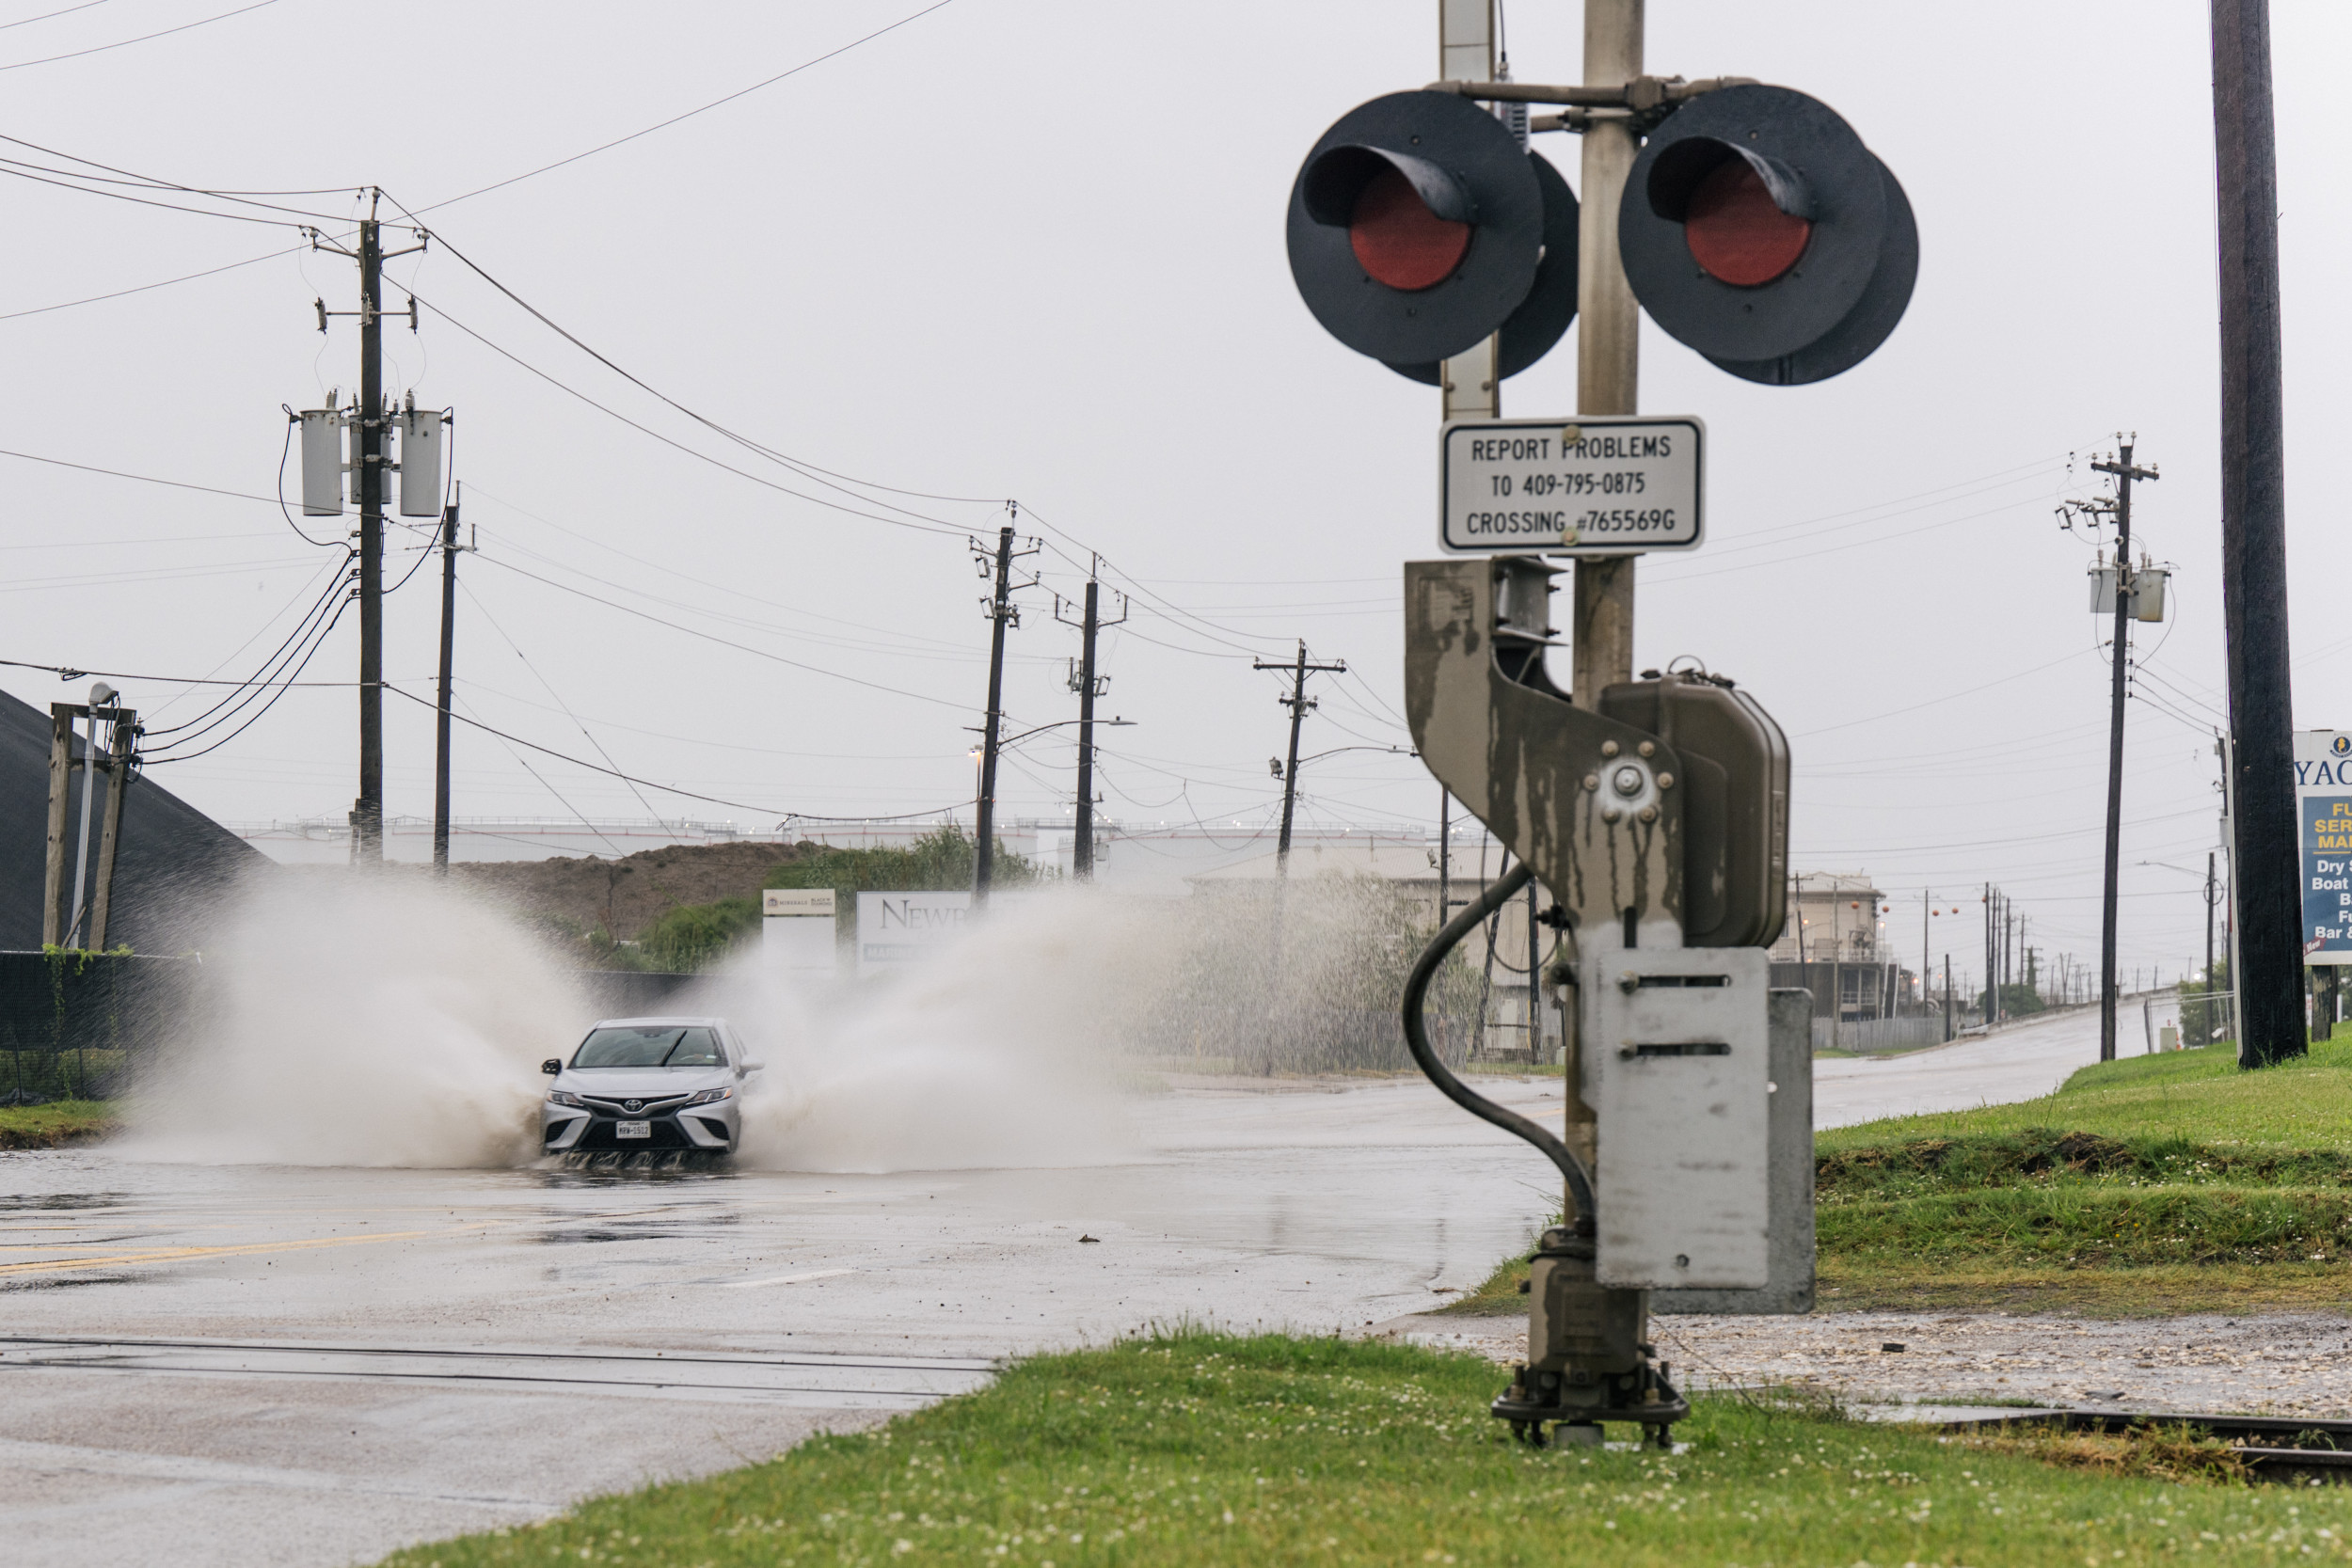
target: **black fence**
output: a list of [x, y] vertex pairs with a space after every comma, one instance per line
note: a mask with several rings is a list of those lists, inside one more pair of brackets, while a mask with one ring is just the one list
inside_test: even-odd
[[147, 1058], [184, 1027], [190, 1013], [203, 1004], [204, 974], [200, 959], [150, 956], [0, 951], [0, 1103], [32, 1103], [59, 1099], [98, 1099], [119, 1092]]

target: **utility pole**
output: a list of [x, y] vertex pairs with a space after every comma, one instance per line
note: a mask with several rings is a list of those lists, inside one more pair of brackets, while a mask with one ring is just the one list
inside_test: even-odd
[[1931, 969], [1930, 956], [1931, 952], [1931, 890], [1923, 889], [1922, 958], [1922, 964], [1919, 974], [1919, 999], [1923, 1015], [1931, 1005]]
[[1253, 671], [1284, 671], [1294, 676], [1290, 695], [1278, 699], [1291, 710], [1287, 759], [1280, 769], [1284, 789], [1277, 854], [1277, 878], [1286, 879], [1293, 832], [1300, 734], [1305, 715], [1319, 705], [1305, 695], [1304, 685], [1307, 675], [1316, 673], [1345, 673], [1344, 661], [1328, 664], [1309, 664], [1306, 646], [1301, 639], [1294, 663], [1271, 663], [1262, 660], [1253, 660]]
[[[993, 593], [982, 600], [984, 613], [992, 623], [992, 645], [979, 783], [976, 813], [977, 837], [971, 907], [976, 913], [986, 909], [993, 879], [994, 798], [1002, 720], [1002, 679], [1007, 625], [1019, 626], [1019, 608], [1009, 597], [1018, 586], [1010, 580], [1013, 561], [1036, 553], [1036, 547], [1015, 552], [1013, 526], [1009, 522], [1001, 527], [993, 558]], [[974, 547], [984, 575], [988, 575], [987, 558], [975, 541]], [[1017, 517], [1017, 503], [1008, 503], [1009, 514]]]
[[1982, 1021], [1988, 1031], [1997, 1020], [1997, 990], [1994, 927], [1996, 916], [1993, 891], [1989, 882], [1985, 886], [1983, 900], [1985, 914], [1983, 943], [1986, 981]]
[[2074, 503], [2074, 510], [2092, 515], [2112, 515], [2118, 530], [2115, 556], [2108, 782], [2106, 824], [2102, 936], [2101, 1061], [2116, 1060], [2116, 1000], [2120, 867], [2120, 842], [2130, 624], [2137, 595], [2130, 554], [2132, 483], [2137, 480], [2154, 481], [2160, 477], [2154, 468], [2136, 466], [2132, 441], [2121, 441], [2116, 458], [2093, 461], [2092, 469], [2115, 477], [2117, 493], [2111, 501]]
[[451, 818], [451, 772], [453, 677], [455, 571], [461, 496], [444, 510], [440, 546], [444, 558], [437, 690], [434, 860], [437, 876], [447, 877]]
[[1438, 889], [1437, 927], [1441, 929], [1450, 918], [1450, 791], [1441, 785], [1439, 822], [1439, 840], [1438, 876]]
[[[369, 215], [359, 220], [357, 251], [330, 244], [315, 230], [308, 230], [313, 249], [325, 249], [355, 259], [361, 273], [358, 311], [327, 311], [322, 299], [317, 305], [320, 330], [325, 333], [329, 316], [357, 315], [359, 326], [361, 365], [358, 399], [351, 413], [351, 467], [360, 512], [359, 542], [360, 660], [358, 691], [360, 741], [359, 792], [350, 817], [354, 863], [381, 864], [384, 817], [382, 710], [383, 654], [382, 605], [385, 501], [391, 465], [385, 448], [391, 413], [383, 394], [381, 327], [382, 268], [385, 261], [427, 248], [421, 229], [418, 245], [386, 254], [376, 211], [382, 192], [371, 189]], [[414, 300], [407, 309], [412, 331], [417, 324]]]
[[2215, 989], [2215, 913], [2218, 899], [2216, 852], [2208, 851], [2208, 872], [2204, 892], [2206, 911], [2203, 979], [2204, 983], [2203, 1011], [2199, 1038], [2201, 1044], [2209, 1043], [2212, 1036], [2212, 999]]
[[2299, 855], [2294, 791], [2284, 515], [2283, 412], [2275, 136], [2267, 0], [2212, 0], [2217, 162], [2221, 389], [2222, 556], [2231, 722], [2233, 868], [2240, 1066], [2253, 1069], [2304, 1053]]
[[[1076, 802], [1073, 851], [1073, 877], [1077, 881], [1089, 882], [1093, 879], [1094, 731], [1094, 702], [1107, 688], [1108, 678], [1097, 675], [1097, 634], [1106, 626], [1120, 625], [1128, 616], [1123, 594], [1119, 619], [1105, 623], [1099, 618], [1099, 555], [1092, 555], [1083, 602], [1081, 656], [1069, 679], [1070, 689], [1080, 697]], [[1071, 624], [1062, 613], [1062, 603], [1057, 595], [1055, 618], [1067, 626]]]
[[355, 854], [362, 863], [380, 863], [383, 854], [382, 622], [386, 405], [383, 398], [380, 293], [383, 253], [373, 198], [370, 216], [361, 222], [358, 244], [360, 277], [359, 329], [361, 356], [359, 404], [355, 416], [353, 457], [360, 511], [360, 663], [358, 695], [360, 728], [360, 787], [353, 816]]

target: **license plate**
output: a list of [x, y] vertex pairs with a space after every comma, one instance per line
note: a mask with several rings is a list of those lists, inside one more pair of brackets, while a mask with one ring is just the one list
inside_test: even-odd
[[615, 1123], [614, 1134], [616, 1138], [628, 1139], [649, 1139], [651, 1135], [651, 1120], [620, 1120]]

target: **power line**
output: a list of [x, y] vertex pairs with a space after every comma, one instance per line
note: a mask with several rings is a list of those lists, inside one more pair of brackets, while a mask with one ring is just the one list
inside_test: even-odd
[[[719, 798], [633, 776], [554, 750], [519, 737], [466, 715], [452, 713], [453, 719], [512, 743], [593, 771], [680, 797], [796, 820], [841, 822], [909, 820], [922, 816], [943, 816], [955, 808], [950, 806], [884, 816], [822, 816], [794, 812], [779, 812], [772, 806]], [[430, 709], [438, 710], [436, 704], [387, 681], [383, 689]]]
[[[467, 584], [459, 587], [483, 618], [510, 648], [580, 731], [609, 765], [618, 767], [609, 752], [590, 731], [517, 644]], [[658, 817], [659, 813], [631, 784], [631, 788], [641, 803]]]
[[[312, 624], [343, 588], [346, 580], [342, 568], [347, 568], [351, 558], [348, 552], [343, 562], [337, 564], [337, 573], [297, 622], [294, 629], [264, 658], [259, 671], [239, 686], [239, 689], [265, 682], [270, 671], [278, 666], [287, 650], [308, 637]], [[213, 706], [178, 725], [150, 728], [146, 733], [151, 736], [179, 734], [199, 725], [237, 699], [237, 690], [233, 690]]]
[[276, 4], [278, 0], [255, 0], [252, 4], [187, 24], [115, 42], [38, 59], [17, 62], [0, 67], [0, 71], [11, 71], [103, 53], [204, 26]]
[[412, 296], [450, 324], [511, 362], [604, 414], [686, 454], [767, 488], [845, 514], [917, 531], [953, 537], [963, 537], [971, 531], [938, 519], [909, 521], [866, 512], [797, 490], [736, 467], [668, 436], [588, 396], [503, 347], [412, 291]]
[[218, 275], [301, 252], [306, 246], [296, 245], [215, 267], [151, 283], [139, 285], [97, 295], [0, 314], [0, 321], [8, 321], [115, 299]]
[[555, 589], [691, 636], [800, 670], [872, 689], [963, 711], [967, 705], [868, 680], [799, 661], [656, 616], [645, 611], [596, 595], [488, 556], [479, 556], [479, 560]]
[[[157, 765], [188, 761], [210, 753], [232, 742], [264, 718], [296, 683], [290, 680], [277, 685], [269, 700], [235, 729], [213, 743], [195, 752], [145, 758], [147, 765]], [[325, 644], [343, 610], [353, 601], [347, 596], [338, 604], [334, 617], [327, 622], [311, 642], [294, 673], [298, 676]]]
[[242, 492], [47, 457], [22, 451], [0, 449], [1, 456], [123, 479], [271, 504], [279, 504], [275, 498]]
[[954, 0], [938, 0], [933, 4], [839, 47], [730, 94], [643, 129], [547, 165], [422, 208], [427, 212], [461, 202], [575, 163], [650, 135], [703, 114], [806, 71], [902, 27], [951, 4]]
[[8, 24], [0, 24], [0, 31], [9, 30], [87, 9], [109, 3], [109, 0], [83, 0], [83, 3]]

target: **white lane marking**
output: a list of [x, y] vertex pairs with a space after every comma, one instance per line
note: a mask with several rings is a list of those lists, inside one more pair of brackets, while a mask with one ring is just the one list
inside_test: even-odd
[[854, 1268], [836, 1268], [766, 1278], [722, 1282], [722, 1288], [748, 1288], [798, 1283], [851, 1275], [861, 1271]]

